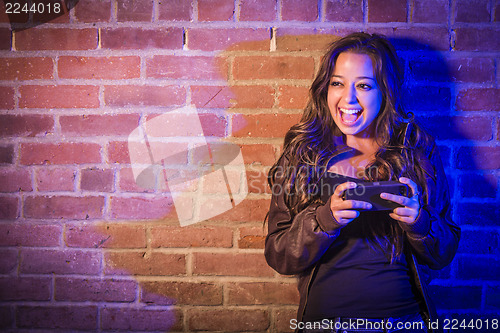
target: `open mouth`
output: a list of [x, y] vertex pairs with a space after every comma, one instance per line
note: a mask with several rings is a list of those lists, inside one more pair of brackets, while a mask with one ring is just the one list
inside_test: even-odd
[[362, 113], [362, 109], [349, 109], [339, 108], [340, 114], [342, 121], [346, 124], [351, 124], [355, 122], [359, 117]]

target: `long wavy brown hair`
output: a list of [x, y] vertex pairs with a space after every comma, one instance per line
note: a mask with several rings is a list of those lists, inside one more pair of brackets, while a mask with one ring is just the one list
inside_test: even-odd
[[[280, 158], [270, 170], [268, 179], [270, 187], [280, 186], [286, 204], [293, 216], [309, 205], [321, 201], [315, 186], [326, 171], [336, 147], [333, 144], [335, 136], [342, 136], [331, 115], [327, 102], [328, 89], [337, 58], [342, 52], [350, 52], [367, 55], [372, 59], [374, 66], [374, 74], [383, 96], [381, 109], [375, 121], [375, 138], [379, 148], [373, 161], [365, 168], [364, 177], [367, 181], [396, 180], [402, 176], [412, 179], [419, 187], [422, 194], [422, 203], [428, 203], [428, 194], [426, 178], [432, 175], [426, 167], [427, 154], [433, 143], [432, 138], [423, 131], [416, 123], [412, 114], [405, 112], [401, 100], [402, 96], [403, 74], [394, 48], [386, 38], [378, 34], [353, 33], [332, 43], [323, 58], [318, 72], [311, 86], [309, 100], [300, 121], [287, 132], [284, 141], [284, 149]], [[369, 239], [379, 239], [378, 243], [386, 249], [390, 245], [392, 259], [402, 253], [402, 231], [396, 222], [390, 223], [369, 223]]]

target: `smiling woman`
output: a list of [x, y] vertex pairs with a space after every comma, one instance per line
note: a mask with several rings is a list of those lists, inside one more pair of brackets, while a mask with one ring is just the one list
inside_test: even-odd
[[350, 52], [339, 54], [328, 91], [328, 106], [335, 123], [344, 134], [348, 136], [365, 137], [373, 136], [373, 121], [379, 113], [382, 101], [382, 94], [374, 77], [373, 64], [369, 56]]
[[[451, 220], [447, 183], [435, 143], [402, 108], [400, 101], [402, 77], [395, 51], [387, 39], [378, 35], [355, 33], [335, 41], [326, 54], [311, 88], [311, 97], [300, 122], [289, 130], [285, 137], [283, 153], [268, 174], [273, 195], [268, 215], [269, 231], [266, 240], [265, 254], [268, 264], [281, 274], [299, 274], [300, 301], [296, 329], [303, 332], [336, 332], [336, 327], [349, 327], [349, 332], [392, 332], [390, 325], [409, 323], [419, 324], [413, 332], [432, 332], [423, 325], [436, 316], [427, 294], [425, 282], [421, 278], [423, 270], [442, 268], [450, 263], [456, 251], [461, 229]], [[344, 194], [353, 188], [377, 187], [386, 180], [410, 190], [407, 194], [378, 192], [378, 197], [345, 198]], [[396, 205], [384, 210], [373, 211], [375, 200], [383, 199]], [[325, 197], [322, 183], [327, 177], [332, 190]], [[380, 329], [371, 330], [375, 323]]]

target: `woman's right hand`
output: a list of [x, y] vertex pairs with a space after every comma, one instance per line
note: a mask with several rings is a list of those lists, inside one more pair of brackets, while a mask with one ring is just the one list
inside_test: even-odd
[[334, 218], [339, 224], [346, 225], [358, 217], [360, 213], [357, 209], [371, 209], [372, 205], [369, 203], [364, 201], [350, 200], [343, 200], [342, 198], [344, 191], [358, 187], [355, 182], [345, 182], [336, 187], [335, 191], [331, 197], [330, 204], [330, 208]]

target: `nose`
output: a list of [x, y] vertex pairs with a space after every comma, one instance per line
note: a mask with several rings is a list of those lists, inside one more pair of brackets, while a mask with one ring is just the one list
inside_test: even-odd
[[343, 97], [345, 102], [351, 104], [355, 104], [357, 100], [356, 91], [355, 87], [352, 85], [346, 85], [345, 89], [344, 90], [344, 95]]

